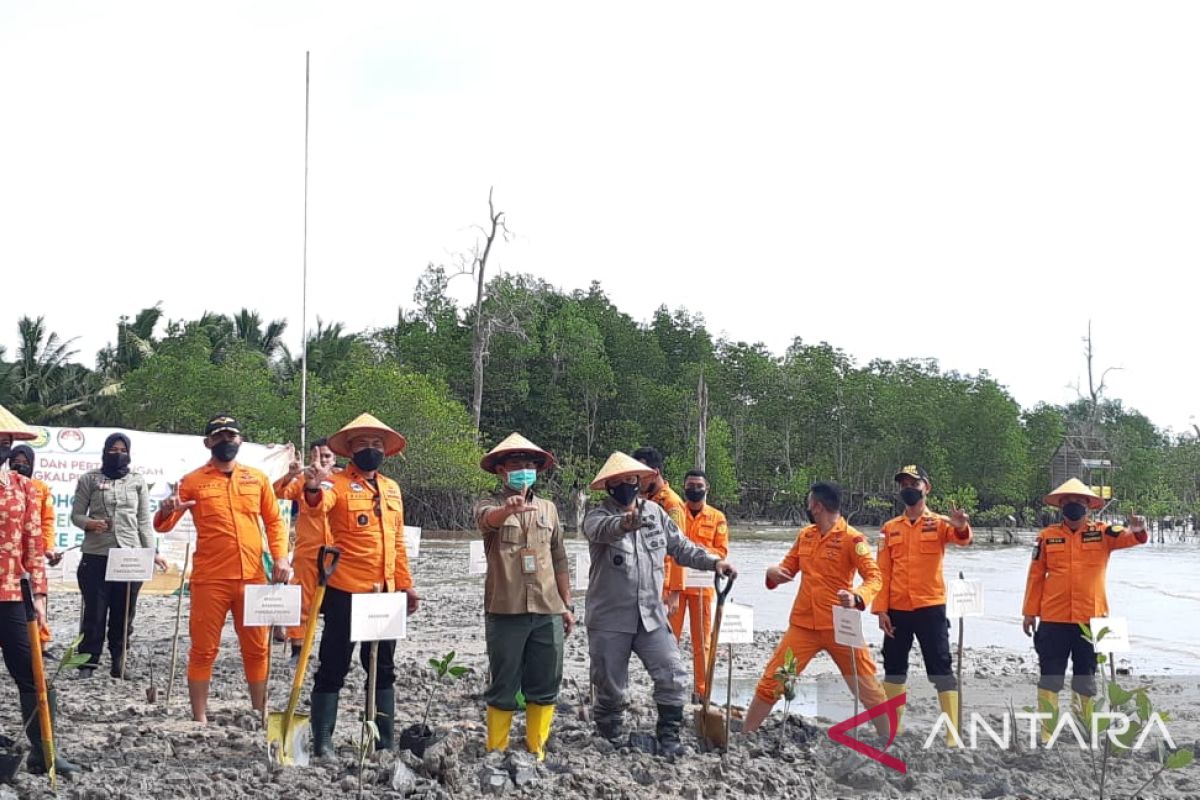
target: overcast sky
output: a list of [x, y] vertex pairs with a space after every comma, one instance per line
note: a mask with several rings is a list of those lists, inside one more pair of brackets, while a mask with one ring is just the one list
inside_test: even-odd
[[0, 318], [0, 342], [13, 349], [18, 315], [44, 315], [52, 329], [77, 339], [82, 361], [114, 337], [115, 318], [161, 300], [170, 319], [247, 307], [290, 320], [299, 343], [305, 49], [312, 50], [309, 243], [310, 319], [342, 320], [352, 329], [391, 324], [429, 261], [447, 261], [470, 242], [469, 224], [483, 222], [489, 185], [518, 238], [495, 254], [498, 268], [530, 272], [568, 291], [599, 280], [619, 307], [644, 321], [662, 303], [702, 313], [713, 333], [782, 349], [795, 337], [840, 345], [857, 359], [934, 356], [946, 368], [989, 371], [1025, 405], [1071, 400], [1083, 370], [1081, 337], [1092, 317], [1100, 365], [1125, 368], [1108, 376], [1112, 393], [1162, 425], [1184, 430], [1198, 411], [1195, 316], [1200, 207], [1200, 5], [1193, 3], [545, 3], [195, 3], [29, 3], [0, 1], [0, 255], [8, 314]]

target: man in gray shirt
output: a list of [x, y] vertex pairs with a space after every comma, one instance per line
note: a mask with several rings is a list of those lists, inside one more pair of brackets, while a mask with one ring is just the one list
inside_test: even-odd
[[638, 498], [638, 480], [654, 472], [625, 454], [617, 452], [610, 457], [589, 488], [606, 491], [610, 497], [586, 515], [582, 529], [590, 544], [591, 563], [586, 608], [591, 680], [595, 691], [594, 717], [600, 734], [611, 741], [621, 738], [630, 655], [636, 653], [653, 680], [658, 719], [656, 731], [661, 755], [677, 755], [680, 751], [680, 733], [688, 678], [666, 617], [663, 601], [664, 556], [669, 554], [681, 566], [736, 576], [736, 568], [689, 541], [657, 503]]

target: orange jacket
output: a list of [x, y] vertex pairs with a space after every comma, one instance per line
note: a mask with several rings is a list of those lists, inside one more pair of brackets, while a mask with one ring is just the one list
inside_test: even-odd
[[197, 539], [193, 557], [192, 583], [226, 580], [262, 582], [266, 579], [263, 568], [263, 534], [260, 523], [265, 529], [271, 555], [277, 562], [287, 557], [287, 532], [269, 478], [259, 470], [235, 463], [233, 472], [228, 474], [208, 464], [184, 476], [177, 489], [181, 501], [196, 500], [195, 506], [164, 515], [161, 508], [154, 515], [154, 529], [161, 533], [169, 532], [189, 510], [196, 527]]
[[[672, 489], [664, 478], [659, 490], [654, 496], [649, 498], [661, 506], [682, 533], [686, 533], [686, 525], [685, 516], [686, 506], [678, 494]], [[671, 590], [670, 579], [672, 572], [680, 569], [669, 556], [664, 556], [664, 593]]]
[[878, 552], [878, 564], [882, 574], [883, 584], [871, 607], [873, 612], [880, 613], [892, 610], [910, 611], [946, 603], [943, 563], [946, 544], [965, 546], [971, 543], [972, 534], [969, 526], [960, 534], [946, 518], [926, 510], [923, 515], [912, 521], [903, 515], [891, 519], [882, 526]]
[[44, 482], [36, 478], [31, 480], [38, 500], [40, 511], [41, 530], [43, 535], [45, 552], [49, 553], [56, 551], [56, 515], [54, 509], [52, 493], [50, 487]]
[[[693, 515], [690, 509], [685, 505], [683, 514], [685, 522], [684, 534], [692, 542], [703, 547], [710, 553], [724, 560], [728, 555], [728, 526], [724, 514], [706, 503], [698, 514]], [[685, 589], [685, 570], [668, 557], [666, 561], [668, 568], [666, 583], [668, 591], [685, 591], [690, 594], [699, 594], [704, 590], [696, 588]]]
[[[823, 537], [815, 523], [801, 530], [791, 549], [779, 565], [794, 575], [803, 573], [800, 586], [790, 616], [791, 626], [818, 630], [833, 630], [833, 606], [838, 604], [837, 592], [843, 589], [851, 591], [861, 598], [864, 607], [868, 607], [882, 587], [882, 577], [864, 535], [840, 518], [834, 527]], [[855, 570], [864, 580], [856, 589], [852, 583]], [[767, 589], [776, 588], [768, 580]]]
[[[332, 544], [332, 537], [329, 530], [327, 517], [321, 515], [300, 513], [296, 520], [296, 539], [293, 549], [293, 567], [299, 557], [313, 556], [311, 560], [315, 560], [315, 556], [321, 546]], [[304, 480], [302, 475], [298, 475], [289, 481], [286, 476], [276, 481], [273, 486], [276, 497], [282, 500], [304, 502]]]
[[372, 485], [354, 465], [330, 477], [332, 487], [315, 493], [307, 493], [301, 507], [301, 514], [326, 517], [334, 546], [341, 550], [342, 556], [336, 571], [329, 581], [329, 585], [342, 591], [353, 593], [371, 592], [374, 584], [383, 583], [388, 592], [413, 588], [404, 541], [404, 513], [401, 492], [398, 483], [376, 472], [378, 488]]
[[1144, 531], [1137, 534], [1121, 526], [1109, 525], [1089, 520], [1076, 531], [1072, 531], [1063, 523], [1041, 530], [1035, 544], [1028, 574], [1023, 609], [1024, 615], [1041, 617], [1045, 622], [1088, 623], [1092, 617], [1106, 616], [1108, 612], [1105, 584], [1106, 570], [1111, 552], [1145, 543], [1149, 537]]

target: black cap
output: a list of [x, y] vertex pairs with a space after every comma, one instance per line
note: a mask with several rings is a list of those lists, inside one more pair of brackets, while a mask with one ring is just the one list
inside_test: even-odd
[[241, 435], [240, 426], [236, 419], [227, 414], [218, 414], [210, 419], [206, 425], [204, 431], [205, 437], [224, 431], [229, 431]]
[[923, 481], [929, 484], [930, 480], [928, 473], [923, 467], [914, 464], [910, 464], [899, 469], [893, 479], [898, 482], [904, 477], [909, 477]]

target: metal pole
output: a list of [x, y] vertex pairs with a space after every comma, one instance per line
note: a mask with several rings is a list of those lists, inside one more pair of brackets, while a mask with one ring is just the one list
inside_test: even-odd
[[310, 73], [310, 52], [306, 50], [305, 91], [304, 177], [303, 242], [302, 265], [302, 318], [301, 325], [302, 347], [302, 356], [300, 428], [300, 454], [306, 453], [307, 429], [307, 242], [308, 220], [308, 185], [309, 119]]

